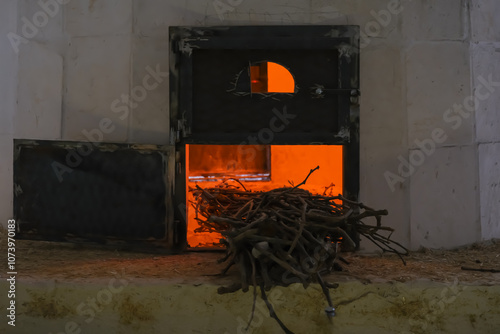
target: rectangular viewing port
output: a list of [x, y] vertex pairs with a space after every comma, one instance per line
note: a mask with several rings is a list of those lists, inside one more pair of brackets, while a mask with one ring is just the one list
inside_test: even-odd
[[[311, 169], [320, 166], [319, 170], [315, 171], [301, 188], [309, 191], [314, 194], [328, 194], [337, 195], [343, 193], [343, 147], [339, 145], [211, 145], [186, 145], [186, 155], [187, 187], [186, 191], [187, 213], [187, 240], [189, 247], [221, 247], [219, 242], [221, 235], [217, 233], [199, 233], [194, 231], [199, 227], [195, 210], [192, 203], [194, 199], [188, 189], [198, 186], [205, 188], [213, 187], [224, 179], [234, 178], [242, 182], [247, 190], [258, 191], [264, 191], [298, 184], [303, 181]], [[235, 186], [240, 186], [235, 181]]]

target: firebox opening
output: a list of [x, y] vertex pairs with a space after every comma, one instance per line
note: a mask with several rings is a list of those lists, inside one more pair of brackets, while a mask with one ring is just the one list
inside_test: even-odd
[[251, 93], [294, 93], [295, 89], [295, 82], [293, 77], [289, 70], [283, 66], [277, 63], [264, 61], [250, 65]]
[[[343, 193], [343, 147], [339, 145], [271, 145], [267, 146], [251, 145], [186, 145], [186, 174], [187, 240], [189, 247], [197, 248], [204, 247], [213, 248], [221, 246], [219, 241], [221, 237], [219, 233], [198, 233], [194, 230], [199, 227], [196, 217], [195, 209], [192, 204], [193, 198], [188, 189], [198, 186], [203, 188], [212, 187], [217, 183], [208, 181], [220, 181], [226, 178], [236, 178], [240, 180], [247, 190], [258, 191], [266, 191], [276, 188], [287, 186], [296, 185], [303, 181], [311, 169], [319, 165], [320, 169], [314, 172], [308, 179], [306, 184], [300, 187], [313, 193], [337, 195]], [[240, 186], [235, 181], [234, 186]]]

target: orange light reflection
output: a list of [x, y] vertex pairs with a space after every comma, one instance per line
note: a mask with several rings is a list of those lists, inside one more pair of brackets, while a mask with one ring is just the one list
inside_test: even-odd
[[[265, 191], [290, 185], [288, 181], [292, 181], [294, 185], [298, 184], [303, 181], [311, 169], [319, 165], [320, 169], [311, 174], [306, 184], [300, 187], [316, 194], [323, 194], [326, 187], [332, 185], [326, 194], [337, 195], [342, 193], [342, 146], [330, 145], [272, 145], [270, 149], [271, 155], [271, 181], [249, 181], [243, 183], [248, 190]], [[195, 219], [195, 210], [189, 203], [187, 213], [188, 221], [187, 232], [188, 244], [192, 247], [210, 247], [222, 237], [214, 233], [195, 233], [194, 230], [199, 226]], [[225, 145], [186, 145], [187, 153], [194, 146], [201, 146], [194, 149], [200, 154], [218, 151], [216, 158], [227, 161], [233, 161], [238, 153], [237, 146]], [[187, 202], [192, 201], [193, 197], [188, 191], [189, 187], [193, 187], [197, 184], [204, 188], [216, 186], [217, 182], [189, 182], [189, 169], [198, 170], [197, 166], [190, 165], [190, 161], [186, 161], [187, 174]], [[257, 157], [259, 151], [258, 147], [249, 146], [240, 151], [254, 156], [250, 149], [254, 149]], [[205, 161], [204, 158], [197, 157], [196, 161]], [[237, 161], [245, 161], [244, 157], [239, 157]], [[227, 165], [223, 162], [216, 165]]]

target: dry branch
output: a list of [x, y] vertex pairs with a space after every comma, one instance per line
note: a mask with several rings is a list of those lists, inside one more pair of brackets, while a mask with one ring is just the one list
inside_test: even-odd
[[[271, 316], [276, 319], [285, 332], [291, 333], [279, 319], [267, 299], [264, 291], [275, 285], [286, 286], [295, 282], [301, 282], [305, 287], [312, 281], [320, 284], [328, 302], [330, 313], [333, 308], [327, 287], [320, 275], [341, 267], [338, 263], [340, 249], [354, 250], [358, 245], [351, 237], [361, 235], [373, 242], [384, 251], [394, 253], [401, 257], [408, 252], [403, 246], [387, 237], [382, 232], [392, 233], [393, 229], [381, 225], [381, 217], [388, 214], [386, 210], [375, 210], [363, 204], [347, 199], [340, 195], [336, 196], [315, 195], [305, 190], [299, 188], [318, 167], [310, 170], [305, 180], [293, 187], [286, 187], [264, 192], [247, 191], [237, 179], [238, 186], [225, 181], [215, 187], [204, 189], [198, 186], [190, 189], [195, 199], [193, 203], [199, 225], [195, 232], [219, 232], [224, 237], [223, 242], [228, 249], [223, 261], [228, 261], [228, 266], [224, 269], [224, 273], [234, 264], [238, 265], [241, 277], [240, 288], [246, 292], [251, 284], [255, 290], [260, 285], [263, 298], [268, 306]], [[375, 217], [375, 224], [370, 226], [361, 220]], [[235, 288], [218, 290], [222, 292], [232, 292]]]

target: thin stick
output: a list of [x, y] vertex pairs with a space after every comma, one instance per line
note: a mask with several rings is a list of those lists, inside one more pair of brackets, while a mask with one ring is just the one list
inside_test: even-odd
[[247, 250], [246, 251], [248, 257], [249, 257], [252, 267], [252, 274], [253, 294], [253, 304], [251, 314], [251, 316], [248, 322], [247, 326], [245, 330], [247, 331], [248, 330], [253, 319], [255, 310], [257, 294], [256, 272], [256, 270], [255, 261], [251, 253]]
[[278, 317], [273, 308], [272, 304], [268, 301], [267, 296], [265, 292], [264, 284], [262, 283], [260, 284], [261, 292], [261, 296], [265, 303], [270, 313], [270, 316], [275, 319], [286, 334], [295, 334], [291, 331], [290, 331]]
[[225, 180], [231, 180], [235, 181], [241, 185], [246, 192], [247, 190], [241, 181], [235, 178], [229, 178]]
[[318, 273], [316, 273], [317, 280], [321, 287], [325, 296], [329, 306], [332, 307], [333, 307], [333, 305], [328, 288], [326, 286], [320, 274]]
[[244, 254], [242, 253], [240, 253], [237, 258], [237, 262], [239, 266], [240, 270], [241, 284], [241, 288], [243, 292], [247, 292], [248, 290], [248, 286], [247, 267], [246, 269]]
[[313, 169], [311, 169], [309, 173], [304, 180], [305, 181], [303, 181], [297, 185], [292, 188], [292, 190], [297, 188], [306, 183], [309, 177], [312, 173], [320, 168], [319, 164], [318, 166], [317, 166]]
[[303, 206], [304, 204], [302, 215], [302, 220], [299, 222], [300, 224], [299, 230], [288, 251], [288, 255], [290, 255], [293, 251], [299, 239], [302, 235], [303, 230], [306, 222], [306, 216], [307, 204], [302, 198]]

